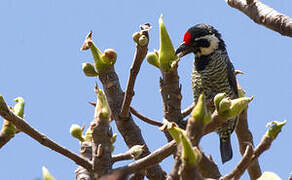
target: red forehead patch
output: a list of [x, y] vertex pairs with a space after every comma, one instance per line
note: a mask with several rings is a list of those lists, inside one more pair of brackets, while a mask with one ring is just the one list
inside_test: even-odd
[[183, 40], [185, 44], [189, 44], [191, 40], [191, 34], [187, 31], [184, 35]]

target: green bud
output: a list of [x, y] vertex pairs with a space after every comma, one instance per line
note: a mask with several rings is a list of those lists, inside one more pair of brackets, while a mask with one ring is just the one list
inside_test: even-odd
[[172, 126], [167, 128], [168, 132], [170, 133], [172, 137], [176, 142], [178, 145], [181, 141], [180, 134], [185, 134], [185, 131], [182, 129], [175, 126], [173, 122], [172, 124], [173, 124]]
[[90, 49], [94, 60], [95, 66], [97, 70], [97, 73], [101, 73], [112, 67], [116, 60], [116, 53], [112, 51], [114, 50], [109, 51], [109, 53], [106, 51], [104, 55], [95, 45], [92, 40], [92, 32], [90, 32], [87, 36], [82, 46], [81, 50], [85, 50]]
[[43, 180], [55, 180], [54, 177], [53, 178], [47, 168], [43, 166], [42, 168]]
[[205, 99], [205, 95], [202, 93], [199, 97], [198, 101], [192, 112], [192, 116], [194, 120], [203, 124], [207, 124], [211, 119], [211, 116], [207, 109]]
[[248, 106], [248, 105], [253, 99], [253, 97], [242, 97], [240, 98], [239, 98], [231, 100], [230, 112], [229, 110], [228, 115], [230, 117], [232, 117], [239, 115], [243, 110], [245, 110]]
[[94, 66], [90, 63], [82, 63], [82, 69], [85, 75], [89, 77], [94, 77], [98, 76], [98, 74], [95, 69]]
[[141, 46], [146, 46], [147, 45], [149, 41], [147, 37], [145, 35], [141, 35], [143, 36], [139, 37], [138, 44]]
[[106, 49], [104, 52], [104, 53], [101, 58], [102, 58], [103, 62], [104, 62], [109, 65], [114, 65], [117, 59], [117, 54], [115, 50], [113, 49]]
[[85, 138], [84, 138], [86, 142], [92, 142], [92, 132], [90, 127], [86, 130], [85, 134]]
[[239, 87], [238, 92], [239, 97], [244, 97], [246, 93], [241, 87], [240, 89]]
[[16, 102], [17, 102], [13, 108], [14, 113], [18, 116], [22, 118], [24, 118], [24, 109], [25, 103], [23, 98], [22, 97], [18, 97], [13, 100]]
[[111, 138], [111, 142], [113, 145], [116, 141], [117, 135], [117, 133], [114, 133], [112, 137]]
[[160, 41], [159, 60], [160, 68], [165, 71], [169, 71], [171, 68], [171, 66], [172, 62], [178, 59], [178, 57], [175, 53], [175, 50], [172, 43], [166, 28], [161, 15], [159, 19], [159, 23]]
[[157, 53], [153, 52], [151, 52], [147, 54], [146, 58], [148, 63], [158, 68], [160, 68], [159, 59], [159, 55], [158, 57]]
[[219, 106], [218, 113], [221, 114], [225, 114], [228, 110], [229, 112], [232, 103], [231, 99], [229, 97], [225, 97], [227, 98], [224, 98], [220, 101]]
[[132, 146], [129, 151], [132, 157], [134, 158], [138, 158], [142, 153], [145, 145], [134, 145], [136, 146]]
[[83, 131], [81, 127], [77, 124], [72, 124], [70, 128], [70, 133], [72, 136], [73, 137], [78, 139], [82, 142], [84, 142], [84, 139], [82, 135], [82, 131]]
[[97, 95], [97, 101], [95, 111], [95, 117], [99, 116], [99, 117], [107, 119], [110, 121], [111, 113], [111, 111], [105, 96], [102, 90], [96, 87], [95, 86], [95, 91]]
[[218, 93], [214, 98], [214, 104], [216, 108], [217, 112], [219, 109], [219, 104], [223, 98], [224, 98], [228, 95], [225, 93]]
[[139, 32], [135, 32], [132, 36], [132, 37], [134, 41], [134, 42], [138, 43], [139, 41], [140, 36], [141, 38], [141, 33]]
[[281, 180], [281, 178], [276, 174], [272, 172], [265, 171], [257, 180]]
[[281, 132], [282, 128], [286, 123], [286, 120], [282, 122], [277, 121], [273, 121], [267, 124], [267, 126], [270, 126], [270, 128], [271, 129], [267, 130], [266, 135], [267, 136], [273, 139], [275, 139], [280, 132]]
[[188, 164], [190, 166], [195, 166], [199, 163], [201, 156], [199, 150], [197, 149], [194, 150], [190, 141], [183, 133], [179, 136], [181, 137], [182, 145], [182, 154], [181, 159], [184, 164]]

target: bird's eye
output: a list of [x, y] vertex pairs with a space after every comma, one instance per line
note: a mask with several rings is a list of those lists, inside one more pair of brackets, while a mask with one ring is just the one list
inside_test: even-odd
[[205, 39], [200, 39], [196, 41], [196, 46], [199, 47], [206, 47], [206, 48], [210, 46], [210, 44], [209, 40]]

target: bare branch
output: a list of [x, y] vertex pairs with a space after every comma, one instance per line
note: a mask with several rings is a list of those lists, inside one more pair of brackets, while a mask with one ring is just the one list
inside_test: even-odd
[[176, 144], [174, 140], [156, 150], [147, 156], [131, 163], [124, 167], [120, 168], [118, 168], [129, 173], [134, 173], [140, 170], [148, 168], [155, 165], [159, 163], [166, 158], [175, 152], [176, 148]]
[[181, 112], [181, 113], [183, 117], [184, 118], [189, 115], [192, 111], [195, 105], [194, 103], [188, 107]]
[[[239, 121], [237, 126], [235, 130], [239, 144], [240, 153], [243, 155], [248, 145], [250, 145], [254, 146], [253, 137], [251, 131], [249, 130], [247, 116], [247, 110], [244, 110], [239, 116]], [[258, 160], [256, 160], [249, 166], [248, 171], [248, 173], [250, 177], [250, 179], [256, 179], [260, 177], [262, 173], [261, 174], [261, 169]]]
[[[224, 180], [235, 179], [239, 179], [247, 168], [251, 165], [252, 165], [255, 160], [257, 160], [260, 155], [262, 155], [263, 152], [269, 149], [274, 139], [266, 135], [264, 135], [261, 141], [258, 146], [257, 146], [253, 152], [252, 156], [248, 155], [248, 157], [243, 157], [242, 162], [239, 163], [238, 166], [240, 165], [240, 168], [236, 169], [235, 172], [230, 173], [230, 175], [227, 175], [222, 178]], [[232, 177], [231, 175], [232, 173]]]
[[133, 157], [129, 151], [126, 151], [128, 152], [117, 154], [112, 156], [112, 163], [119, 162], [117, 161], [129, 160], [133, 159]]
[[256, 23], [262, 25], [281, 34], [282, 35], [292, 37], [292, 19], [289, 17], [283, 14], [277, 12], [277, 11], [270, 7], [262, 3], [258, 0], [247, 0], [249, 1], [241, 0], [227, 0], [228, 5], [232, 7], [237, 9], [245, 14], [250, 18]]
[[[134, 87], [136, 79], [142, 63], [147, 53], [148, 49], [148, 42], [147, 44], [142, 46], [137, 43], [136, 48], [136, 50], [134, 58], [133, 63], [130, 69], [130, 75], [129, 75], [127, 87], [125, 93], [121, 110], [120, 116], [125, 118], [129, 116], [129, 110], [132, 99], [132, 98], [134, 95]], [[149, 37], [148, 32], [151, 28], [149, 24], [144, 24], [146, 25], [141, 26], [141, 33], [145, 35], [148, 39]]]
[[137, 117], [143, 121], [149, 124], [160, 127], [164, 124], [163, 123], [153, 120], [143, 115], [136, 110], [132, 107], [130, 107], [130, 112]]
[[89, 161], [78, 155], [59, 145], [55, 142], [29, 125], [25, 120], [15, 115], [8, 107], [2, 96], [0, 96], [0, 115], [5, 119], [12, 122], [17, 128], [37, 141], [41, 144], [59, 153], [72, 160], [77, 164], [84, 167], [89, 170], [93, 169], [92, 168], [92, 164]]
[[248, 164], [252, 157], [253, 153], [253, 149], [251, 145], [247, 145], [246, 148], [245, 152], [242, 157], [242, 158], [235, 168], [228, 174], [221, 178], [221, 180], [228, 180], [233, 178], [234, 177], [241, 176], [244, 172], [246, 168], [245, 169], [245, 164]]
[[[125, 142], [129, 148], [135, 145], [146, 145], [144, 150], [142, 154], [139, 158], [147, 156], [150, 152], [145, 142], [140, 129], [136, 124], [133, 119], [131, 115], [127, 118], [122, 118], [120, 115], [119, 116], [123, 100], [124, 94], [120, 86], [119, 78], [114, 69], [114, 66], [112, 68], [100, 74], [99, 78], [103, 85], [106, 96], [114, 118], [119, 131], [123, 137]], [[156, 165], [146, 170], [146, 176], [150, 179], [163, 179], [164, 177], [163, 171], [159, 165]]]

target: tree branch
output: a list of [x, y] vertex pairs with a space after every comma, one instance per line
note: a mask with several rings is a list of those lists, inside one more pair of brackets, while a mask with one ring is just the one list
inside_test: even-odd
[[240, 161], [232, 171], [228, 174], [224, 176], [221, 180], [228, 180], [233, 178], [234, 177], [238, 176], [239, 174], [243, 174], [246, 168], [245, 167], [245, 166], [251, 159], [254, 152], [253, 153], [253, 149], [251, 145], [247, 145], [246, 148], [245, 153], [243, 155], [241, 160]]
[[[253, 152], [252, 157], [251, 155], [243, 156], [243, 158], [241, 162], [239, 163], [237, 167], [240, 166], [240, 168], [238, 168], [233, 171], [229, 174], [223, 177], [222, 176], [222, 180], [236, 179], [239, 179], [247, 168], [251, 165], [252, 165], [255, 160], [257, 160], [260, 155], [262, 155], [263, 152], [269, 149], [273, 141], [276, 137], [274, 139], [268, 136], [269, 135], [264, 135], [261, 141], [258, 146], [257, 146]], [[251, 152], [247, 152], [248, 154]], [[251, 150], [246, 150], [249, 151]]]
[[7, 143], [11, 140], [9, 139], [11, 139], [13, 138], [5, 133], [1, 132], [0, 133], [0, 149]]
[[[248, 145], [250, 145], [254, 146], [253, 137], [251, 131], [249, 130], [247, 116], [247, 108], [246, 110], [242, 112], [239, 116], [239, 121], [235, 130], [239, 144], [240, 153], [243, 155]], [[248, 173], [250, 177], [250, 179], [256, 179], [260, 177], [262, 173], [261, 170], [258, 160], [256, 160], [249, 166], [248, 171]]]
[[129, 160], [133, 159], [133, 157], [129, 151], [126, 151], [128, 152], [117, 154], [112, 156], [112, 163], [119, 162], [117, 161]]
[[143, 115], [136, 110], [132, 107], [130, 107], [130, 112], [137, 117], [143, 121], [149, 124], [160, 127], [164, 124], [163, 123], [153, 120]]
[[155, 165], [159, 163], [166, 158], [175, 152], [176, 148], [176, 144], [174, 140], [156, 150], [147, 156], [131, 163], [124, 167], [120, 168], [121, 170], [126, 171], [129, 173], [134, 173], [140, 170], [148, 168]]
[[[125, 141], [128, 147], [130, 148], [135, 145], [146, 145], [142, 154], [139, 158], [147, 156], [150, 152], [142, 136], [140, 128], [136, 125], [131, 115], [127, 118], [121, 118], [119, 114], [121, 109], [124, 93], [121, 89], [119, 79], [113, 67], [107, 71], [100, 74], [99, 78], [103, 85], [106, 96], [118, 129]], [[159, 165], [156, 165], [146, 170], [146, 174], [149, 179], [163, 179], [164, 177], [163, 171]]]
[[277, 11], [270, 7], [262, 3], [258, 0], [249, 1], [241, 0], [227, 0], [228, 5], [232, 7], [237, 9], [245, 14], [250, 18], [256, 23], [264, 26], [268, 28], [281, 34], [282, 35], [292, 37], [292, 19], [289, 17], [283, 14], [277, 12]]
[[[134, 87], [136, 79], [142, 63], [144, 59], [147, 54], [148, 48], [148, 41], [147, 44], [142, 46], [137, 43], [136, 46], [136, 50], [134, 58], [133, 63], [130, 69], [130, 74], [128, 80], [127, 87], [125, 93], [121, 110], [120, 116], [124, 118], [129, 116], [129, 110], [132, 99], [132, 98], [134, 95]], [[148, 24], [144, 24], [146, 25], [141, 26], [141, 34], [145, 35], [149, 40], [149, 36], [148, 32], [151, 28], [152, 27]]]
[[78, 155], [59, 145], [55, 142], [29, 125], [25, 120], [15, 115], [8, 107], [2, 96], [0, 94], [0, 115], [5, 119], [12, 122], [17, 128], [37, 141], [41, 144], [59, 153], [72, 160], [77, 164], [84, 167], [89, 170], [93, 169], [92, 168], [92, 165], [89, 161]]
[[188, 107], [181, 112], [181, 113], [183, 117], [184, 118], [189, 115], [192, 111], [195, 105], [194, 103]]

